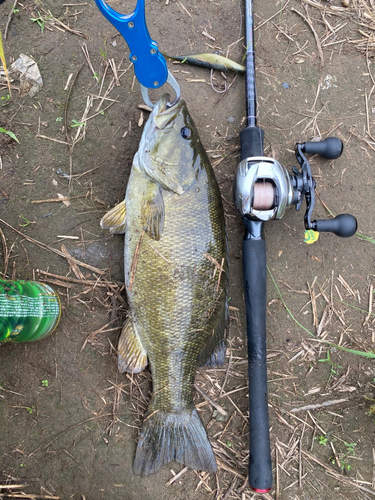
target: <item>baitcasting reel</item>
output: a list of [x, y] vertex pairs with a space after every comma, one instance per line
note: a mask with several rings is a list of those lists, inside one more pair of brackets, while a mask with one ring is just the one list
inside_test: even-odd
[[265, 221], [282, 218], [288, 206], [293, 205], [299, 210], [305, 196], [306, 202], [306, 210], [304, 220], [306, 230], [312, 229], [319, 232], [331, 232], [341, 237], [350, 237], [356, 232], [357, 224], [356, 218], [348, 214], [341, 214], [332, 219], [318, 220], [311, 220], [312, 213], [315, 203], [315, 191], [316, 183], [312, 176], [311, 168], [305, 154], [318, 154], [327, 159], [336, 159], [342, 154], [343, 144], [339, 138], [330, 137], [320, 142], [307, 142], [300, 144], [296, 144], [296, 157], [301, 169], [293, 168], [293, 174], [289, 174], [287, 170], [275, 159], [261, 156], [245, 158], [240, 162], [235, 179], [234, 190], [234, 199], [236, 206], [243, 218], [249, 221]]

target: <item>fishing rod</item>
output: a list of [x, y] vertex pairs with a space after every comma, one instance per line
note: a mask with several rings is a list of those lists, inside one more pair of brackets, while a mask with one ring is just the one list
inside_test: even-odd
[[318, 142], [297, 143], [295, 153], [300, 169], [293, 167], [291, 175], [276, 159], [263, 156], [264, 131], [257, 124], [257, 110], [255, 65], [253, 11], [253, 0], [245, 0], [246, 80], [246, 93], [247, 127], [240, 132], [241, 158], [234, 181], [234, 200], [244, 222], [245, 232], [242, 248], [248, 348], [249, 404], [249, 429], [250, 437], [249, 460], [249, 483], [251, 488], [258, 493], [265, 493], [272, 488], [272, 466], [270, 445], [267, 379], [266, 346], [266, 246], [264, 236], [264, 223], [269, 220], [282, 218], [287, 207], [293, 205], [299, 210], [305, 198], [306, 210], [304, 218], [305, 229], [320, 232], [331, 232], [341, 237], [350, 237], [356, 232], [357, 224], [356, 218], [349, 214], [341, 214], [332, 219], [320, 220], [312, 220], [312, 212], [314, 208], [316, 184], [306, 154], [318, 154], [327, 159], [336, 159], [341, 155], [343, 148], [342, 141], [336, 137], [330, 137]]

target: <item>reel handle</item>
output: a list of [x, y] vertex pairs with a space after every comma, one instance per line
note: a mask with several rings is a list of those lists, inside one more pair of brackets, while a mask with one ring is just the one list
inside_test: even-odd
[[357, 229], [357, 221], [355, 217], [349, 214], [341, 214], [332, 219], [325, 219], [313, 221], [311, 225], [313, 230], [319, 232], [331, 232], [335, 234], [340, 237], [350, 237], [354, 235]]
[[322, 141], [312, 142], [306, 142], [301, 144], [302, 151], [307, 154], [318, 154], [323, 157], [327, 159], [335, 159], [339, 157], [342, 153], [343, 149], [343, 144], [340, 138], [334, 137], [328, 137]]

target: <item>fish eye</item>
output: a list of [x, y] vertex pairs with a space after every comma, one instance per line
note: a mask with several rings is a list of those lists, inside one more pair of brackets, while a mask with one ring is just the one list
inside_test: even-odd
[[192, 132], [190, 128], [185, 126], [186, 127], [182, 127], [180, 131], [181, 135], [184, 139], [189, 139], [191, 136]]

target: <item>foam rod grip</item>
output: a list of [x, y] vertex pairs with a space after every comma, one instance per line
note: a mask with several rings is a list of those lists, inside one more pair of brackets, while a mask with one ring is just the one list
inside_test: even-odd
[[264, 132], [261, 128], [257, 127], [247, 127], [241, 131], [240, 135], [241, 151], [241, 160], [251, 157], [263, 156], [263, 150]]
[[272, 466], [270, 448], [267, 377], [266, 344], [266, 248], [264, 239], [249, 239], [243, 241], [243, 262], [247, 329], [248, 351], [249, 395], [249, 420], [250, 442], [249, 467], [249, 483], [251, 488], [258, 492], [267, 492], [272, 486]]

